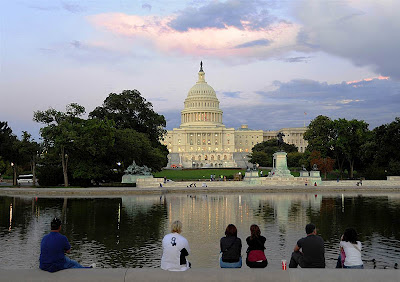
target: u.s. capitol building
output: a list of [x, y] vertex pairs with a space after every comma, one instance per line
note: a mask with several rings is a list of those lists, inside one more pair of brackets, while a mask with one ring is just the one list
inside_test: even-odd
[[252, 150], [253, 146], [264, 141], [275, 138], [280, 131], [285, 134], [283, 140], [287, 143], [296, 145], [299, 152], [304, 152], [308, 142], [302, 138], [307, 127], [285, 128], [275, 131], [251, 130], [247, 125], [243, 125], [238, 129], [230, 128], [226, 128], [223, 122], [223, 112], [219, 107], [219, 101], [214, 90], [205, 80], [205, 73], [201, 65], [198, 75], [198, 80], [194, 86], [189, 90], [188, 95], [184, 102], [184, 108], [181, 112], [181, 123], [180, 127], [166, 132], [163, 142], [169, 150], [168, 163], [168, 167], [200, 168], [209, 167], [245, 167], [248, 165], [247, 160], [247, 156]]

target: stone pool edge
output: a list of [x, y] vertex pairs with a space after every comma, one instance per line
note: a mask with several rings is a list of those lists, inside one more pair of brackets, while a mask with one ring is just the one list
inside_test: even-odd
[[325, 186], [247, 186], [219, 187], [217, 183], [211, 187], [177, 187], [172, 184], [168, 184], [163, 187], [149, 188], [125, 187], [107, 187], [85, 188], [8, 188], [0, 188], [0, 196], [84, 196], [88, 197], [93, 196], [113, 197], [124, 195], [136, 195], [155, 194], [159, 195], [173, 193], [236, 193], [240, 192], [253, 193], [326, 193], [324, 192], [337, 193], [349, 192], [358, 193], [364, 193], [368, 192], [375, 193], [387, 193], [400, 192], [400, 183], [388, 185], [387, 181], [381, 181], [386, 183], [380, 186], [376, 185], [372, 186], [347, 186], [343, 185], [337, 186], [333, 185]]
[[216, 281], [220, 282], [227, 281], [255, 281], [298, 282], [321, 281], [333, 282], [342, 281], [358, 281], [362, 282], [369, 281], [400, 281], [400, 271], [392, 269], [388, 270], [380, 269], [365, 269], [361, 270], [345, 269], [288, 269], [287, 271], [267, 269], [250, 269], [246, 268], [238, 269], [208, 269], [204, 268], [192, 269], [185, 272], [171, 272], [153, 268], [111, 269], [97, 268], [99, 269], [70, 269], [61, 271], [54, 273], [50, 273], [36, 269], [8, 270], [0, 269], [0, 281], [55, 281], [59, 282], [68, 281], [119, 281], [123, 282], [136, 281]]

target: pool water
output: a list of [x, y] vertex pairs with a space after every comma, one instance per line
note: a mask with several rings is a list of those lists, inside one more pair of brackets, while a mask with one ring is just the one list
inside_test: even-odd
[[245, 238], [250, 235], [249, 226], [254, 223], [260, 226], [261, 234], [267, 238], [266, 247], [266, 255], [269, 261], [268, 269], [279, 269], [282, 259], [289, 261], [291, 253], [298, 239], [305, 236], [304, 226], [310, 222], [316, 224], [318, 233], [325, 241], [325, 255], [328, 268], [334, 268], [339, 251], [339, 239], [345, 228], [354, 227], [358, 232], [363, 245], [362, 256], [366, 268], [393, 268], [395, 263], [400, 263], [400, 194], [317, 194], [301, 193], [295, 194], [236, 193], [232, 194], [174, 194], [127, 196], [112, 198], [66, 198], [0, 197], [0, 269], [18, 269], [37, 268], [40, 251], [40, 242], [42, 237], [49, 232], [51, 219], [55, 216], [61, 217], [63, 224], [61, 233], [67, 236], [72, 247], [69, 257], [85, 265], [95, 262], [98, 267], [117, 268], [159, 267], [162, 253], [161, 242], [164, 235], [168, 233], [172, 222], [178, 219], [183, 223], [183, 234], [188, 240], [192, 251], [188, 258], [193, 267], [210, 268], [218, 268], [219, 241], [229, 223], [235, 224], [243, 244], [242, 256], [245, 256], [246, 246]]

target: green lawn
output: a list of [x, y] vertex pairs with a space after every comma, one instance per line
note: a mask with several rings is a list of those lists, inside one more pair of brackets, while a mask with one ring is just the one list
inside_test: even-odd
[[172, 180], [189, 180], [210, 179], [210, 174], [216, 175], [216, 178], [219, 178], [221, 175], [226, 176], [227, 179], [233, 179], [233, 176], [240, 171], [243, 176], [246, 170], [234, 169], [197, 169], [189, 170], [171, 169], [167, 169], [169, 170], [164, 170], [160, 172], [154, 173], [154, 177], [165, 177]]
[[[168, 169], [160, 172], [154, 173], [154, 177], [165, 177], [169, 179], [177, 181], [182, 180], [198, 180], [205, 179], [209, 180], [211, 174], [216, 175], [216, 179], [220, 178], [221, 175], [226, 176], [227, 179], [233, 179], [234, 175], [240, 171], [243, 177], [245, 175], [246, 169], [187, 169], [183, 170], [177, 169]], [[263, 170], [263, 176], [268, 175], [269, 170]], [[293, 175], [297, 177], [299, 176], [299, 172], [292, 172], [292, 176]]]

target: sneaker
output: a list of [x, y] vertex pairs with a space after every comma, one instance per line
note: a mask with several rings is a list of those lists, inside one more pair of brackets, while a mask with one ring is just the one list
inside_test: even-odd
[[92, 268], [96, 268], [96, 263], [92, 263], [89, 267]]

